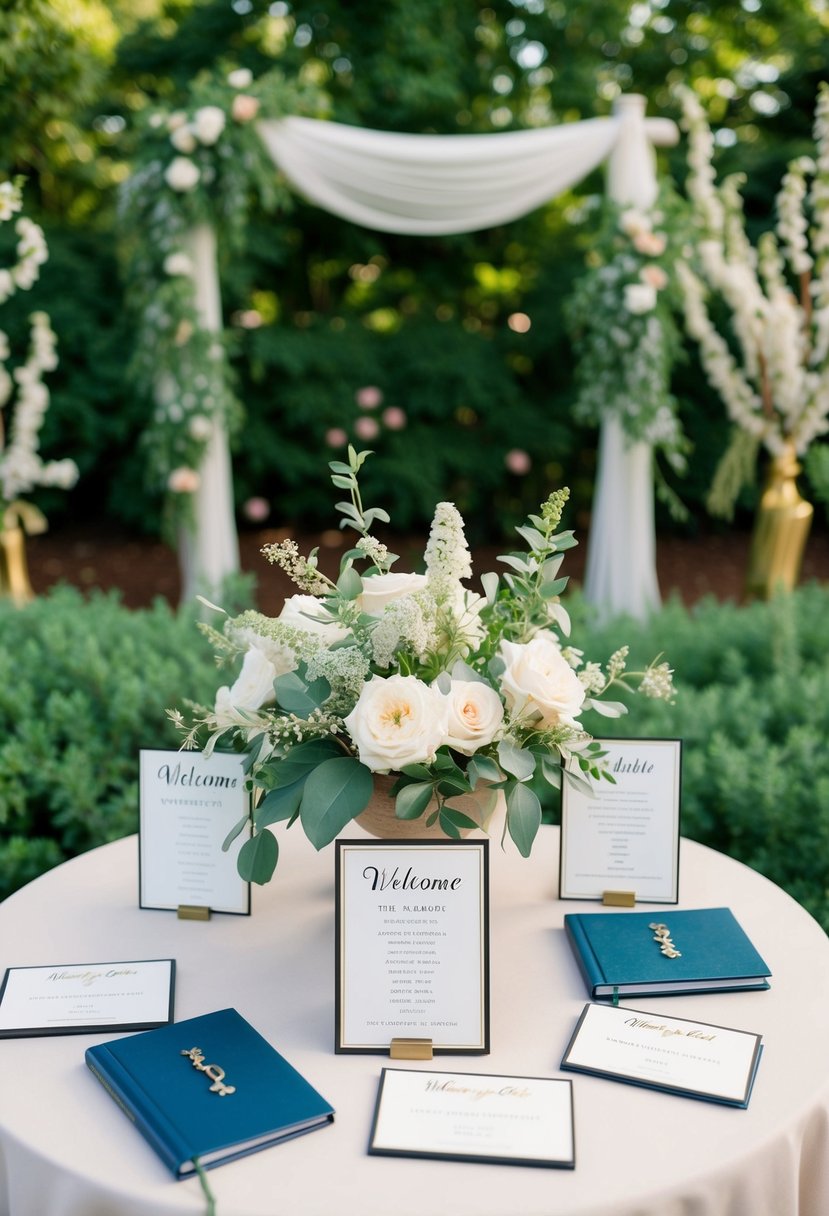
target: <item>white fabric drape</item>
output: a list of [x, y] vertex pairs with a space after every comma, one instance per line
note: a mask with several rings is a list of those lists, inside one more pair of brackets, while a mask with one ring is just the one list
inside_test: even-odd
[[[258, 123], [259, 132], [278, 168], [299, 193], [336, 215], [371, 229], [413, 235], [439, 235], [474, 231], [510, 221], [531, 211], [575, 184], [611, 155], [612, 180], [630, 183], [616, 193], [615, 198], [642, 188], [652, 197], [657, 187], [649, 143], [673, 143], [675, 126], [664, 120], [644, 120], [644, 98], [626, 97], [610, 118], [592, 119], [556, 127], [486, 135], [437, 136], [387, 133], [294, 116]], [[227, 539], [233, 524], [233, 506], [222, 436], [218, 436], [204, 467], [197, 507], [197, 536], [184, 547], [183, 592], [185, 599], [238, 569], [238, 559]], [[655, 572], [645, 569], [655, 550], [654, 540], [637, 546], [641, 561], [628, 563], [611, 585], [599, 585], [595, 592], [610, 611], [632, 611], [638, 616], [654, 602], [651, 589], [642, 596], [640, 585], [655, 584]], [[212, 329], [218, 305], [215, 258], [204, 239], [193, 242], [199, 304]], [[617, 522], [620, 510], [626, 517], [632, 498], [630, 474], [614, 479], [629, 488], [608, 498], [609, 508], [595, 513], [591, 546], [598, 563], [609, 548], [594, 532]], [[630, 520], [629, 538], [652, 525], [640, 508]], [[604, 455], [603, 466], [627, 460], [626, 450]], [[649, 481], [637, 498], [643, 500], [652, 490]]]
[[386, 133], [298, 117], [261, 122], [258, 129], [273, 159], [294, 187], [311, 201], [352, 222], [381, 231], [421, 235], [469, 232], [508, 222], [531, 211], [585, 177], [607, 157], [620, 135], [617, 119], [594, 119], [558, 127], [487, 135], [447, 136]]

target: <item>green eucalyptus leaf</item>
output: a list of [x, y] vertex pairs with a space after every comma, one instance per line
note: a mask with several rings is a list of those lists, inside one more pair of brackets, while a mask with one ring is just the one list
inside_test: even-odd
[[421, 783], [417, 782], [404, 786], [397, 795], [395, 807], [396, 816], [401, 819], [410, 820], [420, 817], [426, 810], [432, 801], [434, 794], [434, 783]]
[[488, 604], [493, 605], [497, 596], [500, 580], [500, 576], [494, 572], [487, 572], [481, 576], [481, 582]]
[[335, 487], [342, 489], [351, 489], [355, 483], [353, 477], [335, 474], [336, 475], [332, 475], [331, 480]]
[[566, 587], [569, 579], [566, 575], [553, 581], [543, 583], [540, 589], [541, 598], [549, 599], [562, 594]]
[[221, 851], [226, 852], [234, 841], [244, 829], [249, 822], [250, 816], [246, 813], [230, 830], [221, 845]]
[[516, 777], [520, 782], [529, 779], [535, 770], [536, 764], [535, 756], [527, 749], [519, 748], [509, 740], [503, 739], [498, 745], [498, 758], [502, 769]]
[[441, 810], [441, 823], [448, 818], [457, 828], [473, 830], [482, 826], [478, 822], [463, 812], [457, 809], [450, 804], [445, 804]]
[[254, 816], [257, 830], [274, 823], [290, 819], [298, 810], [302, 797], [304, 786], [304, 778], [288, 786], [283, 786], [268, 792], [255, 809]]
[[523, 783], [517, 782], [506, 790], [507, 816], [507, 825], [509, 833], [520, 853], [524, 857], [529, 857], [541, 820], [542, 814], [540, 802], [533, 790]]
[[291, 785], [296, 781], [306, 777], [310, 771], [326, 760], [341, 755], [342, 751], [332, 739], [314, 739], [294, 746], [284, 758], [269, 761], [262, 769], [262, 780], [257, 784], [266, 784], [267, 788], [277, 788]]
[[363, 587], [363, 582], [361, 576], [349, 565], [342, 570], [337, 581], [337, 589], [347, 600], [354, 600], [362, 593]]
[[242, 845], [237, 858], [237, 870], [243, 880], [261, 885], [267, 883], [273, 875], [278, 861], [279, 846], [275, 836], [267, 829], [253, 836]]
[[277, 702], [281, 708], [302, 718], [306, 718], [323, 704], [330, 694], [331, 690], [327, 681], [322, 677], [308, 684], [297, 671], [292, 671], [276, 677], [274, 686]]
[[541, 761], [542, 773], [544, 778], [550, 786], [557, 789], [561, 789], [561, 776], [562, 768], [560, 760], [545, 755]]
[[401, 772], [406, 775], [420, 781], [427, 781], [431, 780], [432, 774], [427, 766], [420, 764], [410, 764], [402, 767]]
[[479, 781], [500, 781], [502, 773], [495, 761], [485, 756], [474, 756], [469, 762], [467, 769], [467, 777], [473, 790]]
[[328, 466], [332, 473], [334, 473], [346, 476], [350, 476], [352, 472], [351, 467], [342, 462], [338, 461], [330, 461]]
[[515, 528], [516, 531], [533, 551], [543, 551], [547, 545], [547, 541], [544, 535], [539, 531], [531, 527], [523, 525]]
[[373, 780], [370, 770], [352, 757], [341, 756], [326, 761], [312, 771], [305, 782], [300, 809], [300, 817], [304, 831], [315, 848], [320, 849], [332, 841], [349, 821], [364, 810], [373, 793]]
[[529, 561], [524, 556], [507, 554], [508, 555], [498, 555], [497, 559], [519, 574], [525, 574], [529, 572]]
[[452, 839], [459, 840], [461, 837], [461, 833], [458, 827], [448, 815], [445, 809], [441, 809], [439, 818], [441, 829], [446, 836]]

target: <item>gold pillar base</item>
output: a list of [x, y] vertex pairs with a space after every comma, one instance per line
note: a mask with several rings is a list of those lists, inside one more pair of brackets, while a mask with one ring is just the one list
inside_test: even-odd
[[35, 598], [29, 577], [25, 548], [25, 533], [34, 534], [45, 532], [47, 526], [46, 519], [38, 508], [21, 501], [15, 501], [7, 507], [0, 518], [0, 598], [10, 599], [18, 606], [22, 606]]
[[798, 583], [802, 559], [814, 512], [813, 506], [802, 498], [797, 488], [796, 477], [800, 469], [793, 447], [789, 446], [783, 453], [772, 460], [766, 485], [759, 504], [751, 544], [746, 585], [746, 597], [768, 599], [777, 591], [791, 591]]

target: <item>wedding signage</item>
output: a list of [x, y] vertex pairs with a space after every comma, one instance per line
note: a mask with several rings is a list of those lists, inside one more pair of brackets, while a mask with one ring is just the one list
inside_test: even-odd
[[196, 1164], [205, 1170], [334, 1122], [334, 1108], [233, 1008], [203, 1015], [145, 1034], [96, 1045], [86, 1050], [86, 1064], [174, 1174], [181, 1179], [195, 1173]]
[[489, 1052], [488, 861], [488, 840], [462, 841], [336, 841], [336, 1025], [335, 1048], [336, 1052], [387, 1052], [394, 1038], [430, 1039], [435, 1052], [482, 1054]]
[[598, 899], [620, 892], [630, 893], [638, 903], [674, 903], [678, 901], [681, 741], [676, 739], [607, 739], [599, 741], [606, 754], [606, 765], [614, 783], [591, 777], [575, 786], [565, 781], [562, 790], [560, 872], [559, 892], [562, 899]]
[[649, 913], [616, 912], [567, 914], [563, 924], [593, 999], [648, 995], [663, 996], [708, 991], [769, 989], [770, 970], [728, 907], [673, 911], [662, 920]]
[[657, 1089], [743, 1108], [747, 1108], [762, 1049], [761, 1035], [689, 1020], [649, 1014], [617, 1006], [589, 1004], [585, 1006], [561, 1063], [562, 1069], [592, 1074]]
[[174, 909], [185, 907], [247, 915], [250, 911], [250, 885], [238, 876], [237, 851], [248, 832], [239, 831], [235, 842], [223, 853], [222, 845], [228, 835], [249, 817], [250, 801], [241, 754], [214, 752], [209, 756], [197, 751], [141, 750], [140, 755], [139, 900], [141, 908]]
[[574, 1169], [575, 1159], [572, 1090], [571, 1082], [559, 1079], [408, 1070], [383, 1068], [369, 1147], [370, 1154], [445, 1159]]
[[151, 1029], [173, 1021], [175, 966], [174, 959], [8, 967], [0, 991], [0, 1038], [89, 1033], [99, 1030], [133, 1031]]

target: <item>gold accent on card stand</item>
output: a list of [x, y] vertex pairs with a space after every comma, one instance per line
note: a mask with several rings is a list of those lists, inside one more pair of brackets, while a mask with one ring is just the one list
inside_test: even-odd
[[636, 896], [634, 891], [604, 891], [602, 897], [602, 904], [606, 906], [621, 907], [634, 907], [636, 902]]
[[210, 919], [211, 915], [211, 911], [209, 907], [204, 906], [186, 905], [179, 905], [177, 911], [177, 915], [179, 919], [206, 921]]
[[401, 1037], [391, 1039], [390, 1050], [390, 1059], [429, 1060], [433, 1059], [433, 1041], [429, 1038], [411, 1038]]

